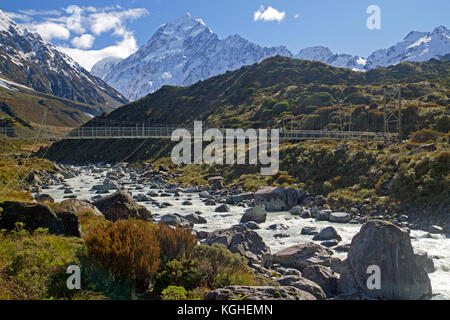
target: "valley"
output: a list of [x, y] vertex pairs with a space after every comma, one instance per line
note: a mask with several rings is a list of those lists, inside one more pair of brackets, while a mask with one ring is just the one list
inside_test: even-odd
[[[4, 11], [0, 10], [0, 300], [398, 300], [450, 300], [450, 86], [449, 30], [443, 25], [430, 32], [410, 32], [402, 41], [365, 57], [335, 53], [323, 46], [305, 48], [296, 55], [283, 46], [262, 47], [234, 34], [222, 39], [201, 20], [188, 14], [158, 27], [150, 40], [124, 59], [113, 56], [98, 61], [89, 72], [57, 46], [12, 20]], [[256, 147], [235, 135], [230, 143], [219, 140], [226, 129], [256, 130], [273, 129]], [[78, 266], [82, 276], [77, 290], [67, 286], [67, 266]], [[173, 151], [179, 140], [187, 135], [186, 162], [174, 160]], [[221, 152], [214, 163], [205, 162], [205, 149], [219, 145], [233, 154]], [[380, 287], [368, 287], [369, 269], [381, 271]], [[261, 159], [270, 155], [277, 168], [267, 173]], [[172, 136], [173, 129], [185, 129], [184, 135]], [[207, 137], [205, 131], [209, 128], [221, 129]]]

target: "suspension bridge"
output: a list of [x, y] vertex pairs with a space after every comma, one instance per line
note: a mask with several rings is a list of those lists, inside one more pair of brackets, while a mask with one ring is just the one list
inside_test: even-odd
[[[19, 140], [76, 140], [99, 139], [171, 139], [173, 132], [178, 129], [186, 129], [193, 138], [195, 129], [170, 126], [158, 127], [139, 126], [129, 127], [79, 127], [75, 128], [61, 127], [49, 127], [41, 128], [38, 132], [20, 128], [8, 127], [0, 127], [0, 139]], [[371, 132], [346, 131], [306, 130], [284, 130], [278, 129], [280, 140], [285, 141], [318, 140], [316, 139], [329, 140], [355, 140], [378, 141], [390, 141], [399, 139], [399, 133]], [[209, 129], [218, 129], [225, 137], [227, 128], [220, 128], [204, 127], [203, 132]]]

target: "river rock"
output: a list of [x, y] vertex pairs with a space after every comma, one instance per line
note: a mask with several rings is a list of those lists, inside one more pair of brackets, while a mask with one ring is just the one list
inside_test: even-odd
[[285, 188], [281, 187], [262, 187], [256, 191], [254, 196], [256, 205], [264, 205], [267, 211], [286, 211], [290, 210], [293, 206], [297, 205], [299, 200], [299, 193], [297, 189], [290, 188], [290, 189]]
[[35, 199], [36, 201], [43, 202], [47, 202], [54, 203], [55, 201], [50, 195], [46, 194], [36, 194]]
[[264, 242], [260, 235], [242, 225], [237, 225], [228, 229], [218, 230], [211, 233], [205, 241], [205, 243], [211, 245], [214, 243], [220, 243], [225, 245], [228, 249], [234, 253], [238, 253], [247, 258], [252, 263], [260, 263], [264, 264], [266, 260], [270, 255], [270, 249]]
[[259, 206], [252, 207], [246, 210], [240, 221], [241, 223], [245, 223], [251, 221], [255, 222], [256, 223], [263, 223], [265, 222], [267, 217], [267, 213], [263, 205], [257, 205]]
[[24, 223], [24, 228], [31, 232], [39, 228], [43, 228], [48, 229], [51, 234], [63, 235], [77, 237], [81, 237], [81, 225], [76, 214], [69, 212], [54, 212], [46, 205], [38, 203], [30, 203], [6, 201], [0, 204], [1, 211], [0, 214], [0, 229], [14, 230], [17, 222]]
[[215, 211], [216, 212], [222, 213], [226, 212], [230, 212], [230, 207], [226, 204], [222, 204], [216, 208]]
[[319, 245], [315, 243], [310, 242], [308, 243], [300, 244], [292, 246], [282, 250], [271, 256], [271, 263], [277, 263], [284, 267], [293, 268], [301, 270], [311, 265], [316, 264], [324, 265], [330, 267], [333, 253], [331, 250]]
[[233, 286], [211, 291], [206, 295], [205, 300], [318, 300], [313, 295], [307, 292], [303, 291], [291, 286], [285, 287], [281, 287], [262, 286], [258, 287], [240, 286]]
[[93, 205], [84, 201], [76, 199], [69, 199], [61, 202], [56, 205], [55, 211], [62, 211], [71, 212], [77, 215], [78, 216], [85, 214], [91, 214], [95, 216], [102, 217], [103, 217], [103, 214]]
[[93, 203], [95, 207], [96, 207], [100, 210], [107, 220], [116, 221], [122, 219], [134, 218], [148, 221], [152, 221], [152, 216], [150, 211], [144, 207], [139, 205], [134, 201], [129, 193], [124, 191], [119, 191], [111, 195], [105, 197]]
[[208, 221], [204, 218], [196, 214], [190, 214], [186, 216], [183, 217], [187, 220], [193, 223], [194, 224], [206, 224], [207, 222]]
[[[413, 250], [408, 232], [392, 224], [381, 221], [372, 220], [363, 225], [359, 233], [352, 239], [351, 246], [348, 254], [348, 258], [351, 274], [359, 288], [368, 295], [375, 298], [381, 298], [407, 300], [415, 300], [427, 298], [431, 296], [432, 292], [430, 280], [426, 271], [426, 267], [424, 259], [418, 259]], [[369, 276], [367, 272], [368, 267], [375, 265], [381, 269], [381, 289], [368, 289], [366, 284]]]
[[247, 222], [243, 225], [246, 225], [244, 226], [252, 230], [256, 230], [260, 229], [259, 225], [256, 223], [252, 221], [249, 221]]
[[341, 241], [342, 239], [340, 235], [339, 235], [334, 227], [330, 226], [321, 230], [318, 234], [313, 237], [313, 240], [324, 241], [330, 240], [334, 240]]
[[301, 235], [316, 235], [320, 232], [318, 232], [316, 227], [303, 227], [301, 231]]
[[326, 295], [320, 286], [316, 283], [312, 281], [301, 276], [296, 276], [288, 275], [290, 276], [285, 276], [275, 279], [281, 286], [292, 286], [303, 291], [307, 292], [311, 294], [318, 300], [326, 300]]
[[327, 209], [323, 210], [321, 210], [317, 212], [316, 216], [316, 220], [319, 221], [328, 221], [330, 216], [332, 212], [331, 210]]
[[302, 270], [302, 276], [312, 281], [317, 284], [321, 287], [328, 298], [334, 296], [337, 292], [337, 281], [339, 278], [338, 274], [332, 271], [331, 269], [321, 265], [312, 265]]
[[332, 212], [329, 217], [329, 221], [332, 222], [341, 223], [345, 223], [350, 222], [350, 221], [352, 218], [350, 214], [342, 212]]
[[240, 194], [231, 196], [226, 199], [226, 203], [229, 204], [234, 205], [246, 200], [253, 200], [254, 198], [254, 193], [242, 193]]

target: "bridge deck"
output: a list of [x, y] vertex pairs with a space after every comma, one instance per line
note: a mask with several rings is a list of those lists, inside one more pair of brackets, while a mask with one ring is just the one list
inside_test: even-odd
[[[170, 139], [174, 131], [181, 128], [171, 127], [92, 127], [70, 128], [61, 128], [49, 130], [43, 130], [38, 134], [12, 128], [0, 128], [0, 139], [28, 139], [51, 140], [68, 140], [91, 139]], [[280, 139], [286, 141], [293, 141], [319, 139], [330, 140], [377, 140], [381, 141], [388, 140], [398, 140], [398, 134], [387, 134], [380, 132], [333, 131], [315, 130], [284, 130], [280, 132]], [[217, 128], [226, 136], [225, 128]], [[193, 129], [188, 129], [188, 130], [193, 137]], [[204, 133], [209, 128], [203, 128]]]

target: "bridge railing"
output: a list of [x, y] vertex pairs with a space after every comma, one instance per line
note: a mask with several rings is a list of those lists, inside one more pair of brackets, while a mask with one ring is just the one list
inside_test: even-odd
[[[90, 127], [68, 128], [59, 128], [55, 127], [42, 129], [37, 133], [30, 130], [7, 127], [0, 127], [0, 138], [7, 139], [103, 139], [116, 139], [157, 138], [170, 139], [174, 131], [178, 129], [186, 129], [192, 137], [194, 134], [194, 128], [164, 127], [143, 127]], [[280, 130], [280, 140], [292, 140], [326, 139], [333, 140], [389, 140], [398, 139], [398, 134], [386, 134], [382, 132], [335, 131], [317, 130]], [[224, 136], [226, 135], [226, 128], [214, 128], [221, 131]], [[203, 132], [212, 128], [204, 127]]]

